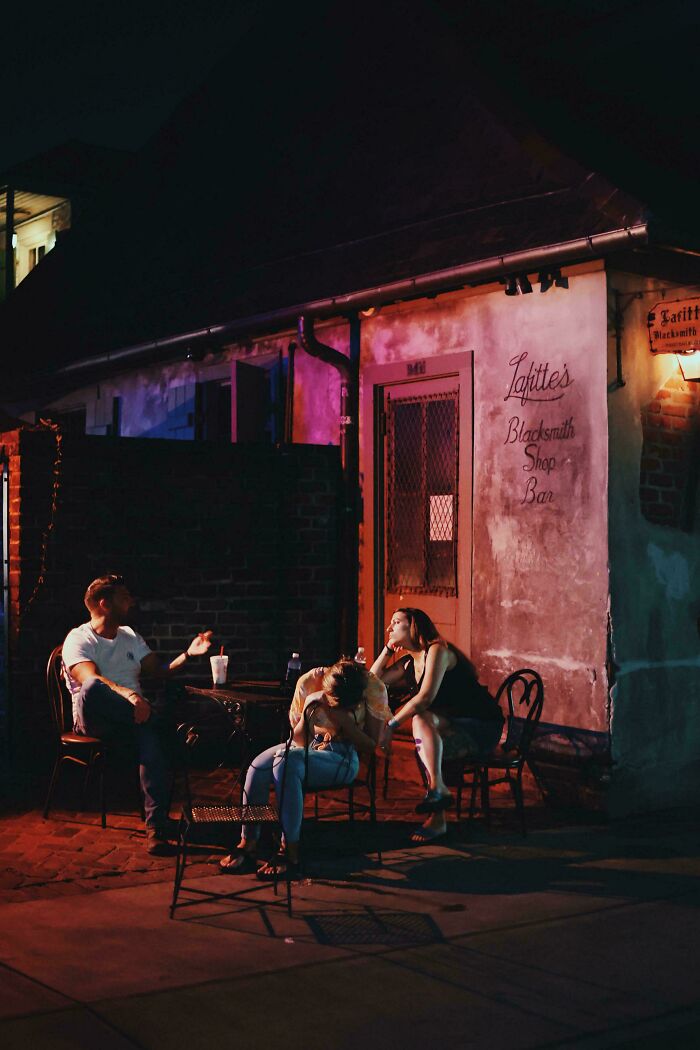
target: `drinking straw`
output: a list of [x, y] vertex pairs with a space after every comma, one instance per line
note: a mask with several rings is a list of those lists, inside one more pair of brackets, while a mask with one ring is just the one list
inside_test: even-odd
[[222, 644], [220, 647], [220, 651], [219, 655], [222, 656], [224, 655], [224, 647]]

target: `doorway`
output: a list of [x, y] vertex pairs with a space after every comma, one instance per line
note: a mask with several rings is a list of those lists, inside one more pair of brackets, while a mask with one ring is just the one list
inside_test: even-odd
[[468, 652], [471, 641], [472, 481], [472, 354], [464, 353], [418, 362], [367, 369], [365, 381], [365, 403], [373, 405], [372, 528], [366, 520], [367, 553], [373, 564], [372, 590], [375, 652], [383, 645], [385, 628], [395, 607], [416, 606], [425, 610], [446, 638]]

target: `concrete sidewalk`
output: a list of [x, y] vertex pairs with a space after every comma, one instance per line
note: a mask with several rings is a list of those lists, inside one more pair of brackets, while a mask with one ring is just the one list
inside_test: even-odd
[[[221, 876], [213, 863], [219, 853], [203, 850], [185, 882], [221, 894], [247, 889], [244, 900], [197, 901], [168, 918], [173, 861], [129, 873], [128, 865], [110, 879], [77, 875], [61, 894], [34, 887], [35, 896], [0, 905], [0, 1044], [5, 1048], [184, 1048], [233, 1045], [245, 1048], [411, 1048], [439, 1042], [458, 1047], [694, 1047], [700, 1040], [700, 1005], [694, 951], [700, 932], [700, 826], [690, 817], [631, 822], [624, 827], [557, 825], [540, 809], [534, 813], [534, 829], [524, 841], [504, 811], [489, 834], [477, 823], [454, 827], [446, 844], [415, 848], [404, 845], [410, 825], [395, 798], [392, 821], [384, 824], [385, 864], [378, 868], [361, 833], [354, 852], [344, 825], [331, 823], [313, 830], [311, 878], [295, 885], [293, 918], [254, 877]], [[140, 841], [134, 818], [130, 830], [93, 828], [92, 839], [107, 835]], [[72, 821], [59, 819], [50, 824], [70, 830]], [[415, 796], [415, 784], [398, 794]]]

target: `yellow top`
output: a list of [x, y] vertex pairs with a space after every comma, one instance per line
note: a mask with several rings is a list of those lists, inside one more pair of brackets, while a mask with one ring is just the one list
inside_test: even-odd
[[[301, 718], [307, 697], [316, 692], [322, 691], [323, 678], [328, 668], [324, 667], [317, 667], [303, 674], [297, 682], [289, 713], [290, 724], [295, 727]], [[369, 681], [363, 697], [365, 703], [358, 710], [360, 721], [364, 721], [364, 709], [373, 718], [383, 724], [392, 716], [388, 703], [386, 688], [381, 680], [372, 673], [368, 671]]]

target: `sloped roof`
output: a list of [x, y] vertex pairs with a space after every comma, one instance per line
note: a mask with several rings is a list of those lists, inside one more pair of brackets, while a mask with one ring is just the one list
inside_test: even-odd
[[219, 66], [199, 91], [189, 98], [125, 173], [119, 185], [70, 233], [0, 308], [0, 338], [5, 354], [16, 354], [30, 379], [18, 385], [26, 390], [39, 374], [76, 360], [157, 339], [461, 264], [628, 227], [646, 221], [645, 206], [556, 152], [528, 128], [493, 112], [484, 84], [469, 73], [469, 46], [455, 39], [448, 25], [425, 9], [404, 27], [393, 25], [390, 49], [380, 13], [358, 52], [353, 35], [328, 43], [328, 27], [320, 23], [289, 47], [295, 22], [282, 23]]

